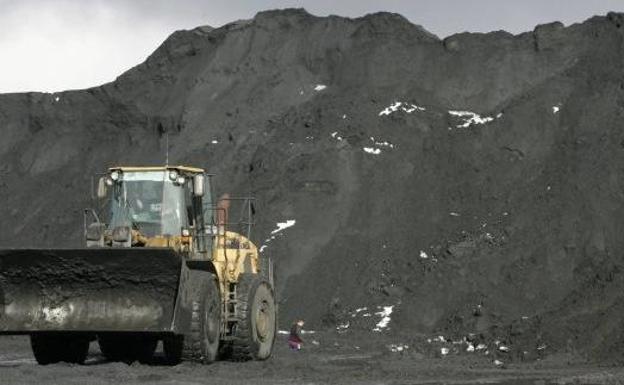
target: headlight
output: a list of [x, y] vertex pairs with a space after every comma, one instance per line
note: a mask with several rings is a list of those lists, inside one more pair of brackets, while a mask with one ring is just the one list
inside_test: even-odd
[[169, 173], [169, 177], [172, 181], [176, 181], [177, 177], [178, 179], [178, 174], [176, 170], [171, 170]]
[[183, 185], [185, 183], [185, 179], [184, 176], [180, 176], [177, 178], [177, 182], [179, 185]]
[[105, 179], [105, 182], [107, 186], [112, 186], [114, 182], [113, 181], [110, 177], [109, 177]]
[[110, 175], [110, 178], [114, 181], [118, 181], [120, 178], [120, 173], [117, 171], [112, 171]]
[[130, 240], [131, 240], [131, 231], [129, 227], [125, 226], [118, 226], [113, 229], [113, 234], [112, 232], [113, 240], [113, 241], [118, 242], [126, 242]]

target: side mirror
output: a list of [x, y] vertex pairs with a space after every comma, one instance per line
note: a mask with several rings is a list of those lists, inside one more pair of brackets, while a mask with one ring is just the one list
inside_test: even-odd
[[198, 197], [202, 197], [204, 194], [204, 186], [205, 178], [203, 174], [198, 174], [193, 177], [193, 191], [195, 196]]
[[99, 179], [97, 191], [97, 196], [99, 199], [103, 199], [106, 198], [107, 191], [106, 178], [107, 177], [100, 177]]

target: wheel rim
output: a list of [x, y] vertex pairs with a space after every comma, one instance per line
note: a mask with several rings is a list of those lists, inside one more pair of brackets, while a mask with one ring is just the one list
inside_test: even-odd
[[263, 341], [266, 339], [269, 333], [270, 325], [270, 307], [267, 301], [263, 300], [258, 307], [256, 315], [256, 330], [258, 338]]
[[217, 311], [217, 306], [220, 306], [212, 299], [209, 304], [208, 308], [206, 312], [206, 328], [207, 338], [210, 343], [214, 343], [219, 337], [218, 335], [219, 325], [220, 320], [218, 318]]

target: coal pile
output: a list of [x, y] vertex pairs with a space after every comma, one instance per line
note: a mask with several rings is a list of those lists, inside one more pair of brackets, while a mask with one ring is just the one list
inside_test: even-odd
[[91, 89], [50, 94], [37, 93], [0, 95], [0, 200], [0, 244], [4, 247], [81, 246], [82, 208], [89, 205], [90, 176], [115, 164], [163, 164], [166, 142], [170, 144], [169, 162], [199, 165], [216, 174], [217, 191], [257, 197], [255, 240], [277, 262], [283, 326], [296, 317], [306, 318], [309, 327], [361, 334], [418, 336], [436, 352], [475, 351], [482, 345], [509, 359], [535, 359], [554, 353], [570, 353], [592, 360], [619, 359], [624, 351], [624, 328], [620, 318], [624, 308], [624, 130], [624, 15], [610, 14], [567, 27], [555, 22], [516, 36], [505, 32], [454, 35], [442, 40], [397, 14], [379, 13], [355, 19], [313, 16], [302, 10], [262, 11], [252, 20], [175, 32], [145, 61], [111, 83]]

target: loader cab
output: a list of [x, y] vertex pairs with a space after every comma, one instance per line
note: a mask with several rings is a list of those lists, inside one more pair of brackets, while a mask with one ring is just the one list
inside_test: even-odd
[[97, 240], [98, 246], [129, 247], [174, 247], [189, 250], [206, 250], [206, 235], [213, 223], [212, 212], [212, 198], [210, 178], [202, 169], [181, 166], [167, 167], [118, 167], [109, 169], [108, 173], [99, 178], [97, 195], [102, 203], [100, 233], [90, 236], [87, 228], [87, 243]]

